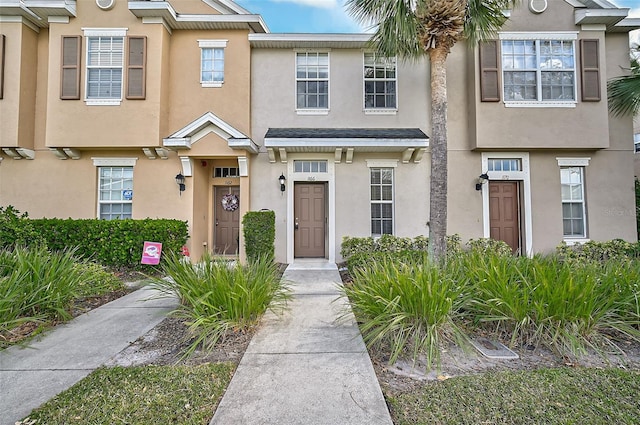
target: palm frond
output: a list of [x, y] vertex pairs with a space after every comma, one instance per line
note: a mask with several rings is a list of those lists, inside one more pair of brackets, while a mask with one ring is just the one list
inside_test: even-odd
[[422, 52], [417, 38], [419, 23], [412, 8], [412, 0], [347, 0], [346, 7], [349, 14], [362, 24], [377, 29], [371, 41], [372, 46], [379, 52], [387, 56], [399, 56], [405, 58], [418, 58]]
[[616, 116], [630, 115], [634, 116], [640, 113], [640, 62], [637, 57], [632, 56], [630, 70], [631, 74], [612, 79], [607, 82], [608, 98], [608, 104], [610, 112]]
[[469, 42], [469, 46], [474, 46], [478, 41], [490, 39], [495, 37], [499, 29], [503, 26], [507, 19], [503, 11], [516, 6], [520, 2], [517, 0], [495, 0], [491, 1], [481, 0], [468, 0], [466, 18], [464, 32], [464, 36]]

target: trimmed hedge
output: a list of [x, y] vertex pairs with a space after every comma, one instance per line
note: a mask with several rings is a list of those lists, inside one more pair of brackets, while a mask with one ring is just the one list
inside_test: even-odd
[[33, 227], [27, 213], [22, 213], [10, 205], [5, 208], [0, 205], [0, 249], [10, 249], [16, 246], [38, 245], [44, 243], [44, 240]]
[[13, 248], [17, 246], [34, 247], [42, 245], [53, 252], [73, 248], [75, 257], [92, 260], [105, 266], [136, 268], [143, 268], [140, 262], [145, 241], [162, 242], [164, 252], [179, 252], [188, 239], [187, 222], [172, 219], [114, 220], [82, 219], [59, 219], [55, 218], [29, 219], [27, 213], [22, 214], [11, 206], [4, 208], [0, 207], [0, 248]]
[[275, 213], [272, 211], [254, 211], [245, 213], [242, 221], [246, 255], [249, 262], [254, 262], [261, 258], [271, 261], [275, 260]]
[[179, 253], [188, 238], [187, 222], [171, 219], [149, 219], [135, 220], [131, 219], [115, 220], [81, 219], [45, 219], [31, 219], [32, 226], [44, 238], [49, 249], [54, 250], [62, 250], [67, 247], [77, 247], [76, 255], [82, 258], [89, 258], [103, 265], [120, 267], [143, 268], [140, 263], [143, 247], [145, 241], [161, 242], [163, 246], [163, 252], [172, 252]]

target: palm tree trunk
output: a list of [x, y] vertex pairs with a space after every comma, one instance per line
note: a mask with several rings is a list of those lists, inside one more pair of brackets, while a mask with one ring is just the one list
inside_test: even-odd
[[447, 47], [442, 46], [429, 50], [431, 73], [431, 85], [432, 107], [431, 115], [432, 131], [430, 144], [431, 150], [430, 208], [429, 237], [429, 255], [432, 260], [442, 260], [446, 252], [447, 214], [447, 99], [446, 76], [446, 61], [449, 51]]

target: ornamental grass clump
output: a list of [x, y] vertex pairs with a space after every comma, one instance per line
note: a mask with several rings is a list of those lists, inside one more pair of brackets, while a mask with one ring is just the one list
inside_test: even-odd
[[116, 287], [120, 290], [121, 281], [114, 282], [114, 277], [107, 276], [102, 268], [75, 257], [75, 250], [69, 249], [59, 252], [51, 252], [42, 246], [29, 248], [19, 247], [9, 250], [0, 250], [0, 331], [8, 331], [24, 322], [40, 322], [66, 320], [71, 318], [70, 308], [74, 299], [81, 296], [94, 295]]
[[469, 311], [476, 322], [494, 325], [495, 329], [511, 335], [511, 344], [544, 346], [562, 355], [581, 356], [590, 348], [602, 353], [604, 349], [617, 348], [617, 339], [623, 335], [640, 341], [639, 315], [638, 264], [625, 261], [611, 261], [606, 264], [588, 263], [583, 264], [562, 262], [555, 257], [514, 258], [510, 257], [488, 256], [484, 258], [476, 257], [466, 265], [465, 272], [472, 286], [473, 300], [469, 304]]
[[445, 341], [454, 340], [462, 344], [465, 340], [465, 336], [456, 324], [456, 319], [466, 299], [462, 285], [438, 267], [427, 262], [410, 265], [386, 261], [355, 270], [353, 283], [344, 286], [342, 292], [349, 299], [367, 346], [390, 348], [390, 363], [394, 364], [401, 355], [411, 356], [415, 362], [420, 355], [425, 355], [428, 370], [434, 362], [439, 365], [441, 344]]
[[283, 308], [290, 297], [288, 288], [280, 279], [277, 265], [270, 259], [260, 258], [245, 266], [236, 262], [231, 263], [225, 259], [215, 258], [206, 252], [199, 263], [192, 264], [173, 254], [166, 255], [163, 267], [165, 279], [155, 278], [152, 286], [164, 293], [177, 296], [181, 302], [179, 308], [172, 313], [177, 317], [186, 321], [193, 339], [185, 355], [191, 354], [199, 347], [210, 349], [229, 332], [236, 331], [244, 332], [256, 324], [267, 308], [275, 310]]

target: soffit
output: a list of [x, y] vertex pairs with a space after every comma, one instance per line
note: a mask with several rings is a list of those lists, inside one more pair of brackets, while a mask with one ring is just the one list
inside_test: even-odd
[[281, 33], [269, 33], [267, 34], [249, 34], [249, 40], [252, 47], [257, 48], [280, 48], [293, 49], [297, 48], [314, 49], [340, 48], [345, 49], [359, 49], [367, 47], [372, 34], [305, 34], [293, 33], [289, 34]]
[[49, 17], [57, 16], [72, 17], [76, 16], [76, 0], [50, 0], [46, 1], [36, 0], [0, 0], [0, 16], [16, 16], [24, 18], [38, 27], [44, 28], [49, 26]]
[[170, 29], [193, 30], [210, 30], [249, 29], [254, 32], [261, 33], [268, 32], [268, 29], [261, 16], [252, 14], [183, 14], [177, 13], [173, 7], [168, 2], [158, 1], [129, 1], [128, 5], [130, 12], [139, 18], [161, 18]]

